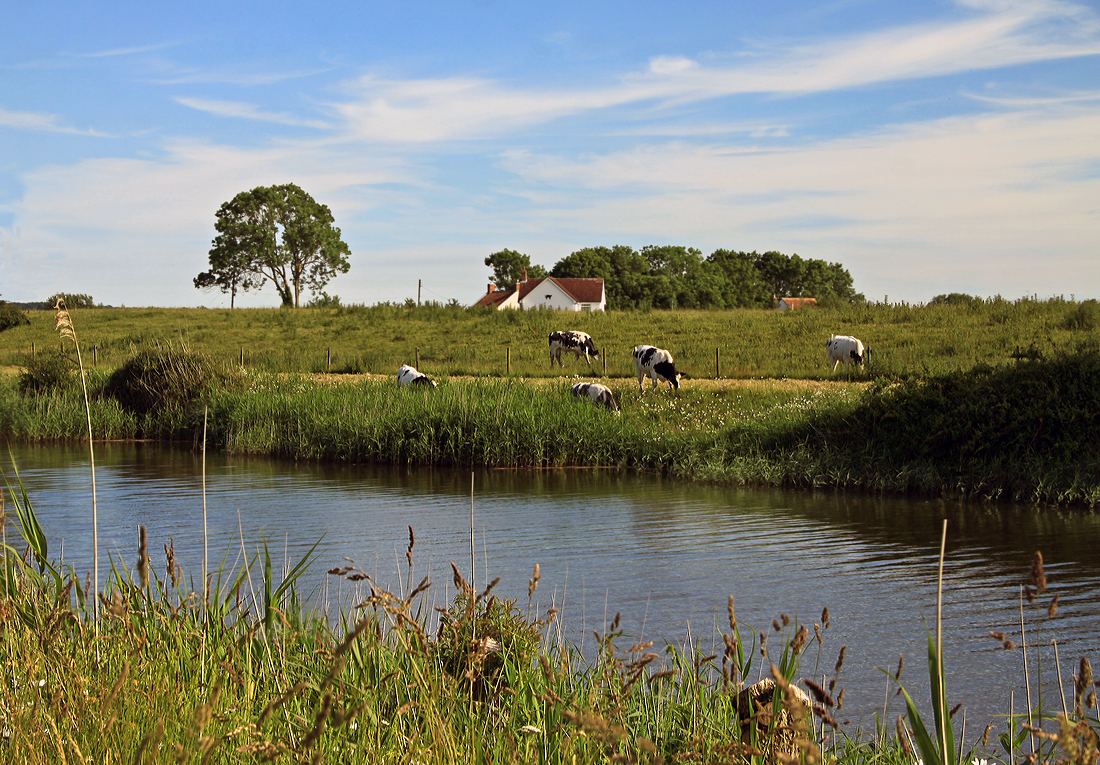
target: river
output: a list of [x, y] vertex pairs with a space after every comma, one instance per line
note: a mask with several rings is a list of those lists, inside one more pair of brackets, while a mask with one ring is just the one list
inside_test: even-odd
[[[1050, 589], [1024, 610], [1034, 704], [1041, 659], [1046, 709], [1061, 709], [1051, 639], [1056, 639], [1066, 693], [1081, 654], [1100, 662], [1100, 516], [1093, 512], [816, 492], [705, 486], [611, 470], [475, 470], [473, 474], [473, 536], [477, 586], [501, 576], [496, 592], [528, 609], [527, 585], [537, 562], [542, 576], [530, 611], [562, 610], [554, 637], [568, 640], [588, 654], [617, 612], [622, 614], [622, 649], [639, 639], [720, 654], [730, 594], [742, 627], [766, 632], [774, 655], [784, 639], [770, 627], [784, 613], [812, 627], [829, 608], [830, 625], [803, 658], [801, 677], [831, 675], [841, 645], [849, 646], [837, 686], [847, 689], [839, 719], [870, 730], [885, 704], [889, 721], [904, 710], [900, 699], [887, 692], [887, 675], [905, 657], [902, 681], [918, 700], [927, 700], [926, 626], [934, 629], [939, 548], [943, 519], [949, 520], [943, 610], [949, 698], [966, 707], [968, 745], [993, 716], [1025, 708], [1024, 651], [1003, 649], [989, 631], [1000, 631], [1021, 645], [1020, 594], [1036, 550], [1043, 552]], [[430, 575], [429, 601], [442, 607], [454, 592], [450, 562], [471, 574], [471, 470], [289, 462], [211, 453], [205, 464], [206, 511], [212, 566], [235, 563], [242, 547], [253, 555], [265, 538], [275, 560], [294, 563], [319, 539], [318, 560], [304, 580], [318, 606], [334, 612], [351, 585], [323, 572], [351, 561], [377, 582], [397, 592], [407, 586], [408, 526], [415, 530], [412, 579]], [[200, 577], [203, 552], [203, 463], [199, 454], [150, 444], [96, 444], [96, 481], [103, 580], [109, 552], [132, 567], [137, 558], [138, 524], [147, 526], [155, 566], [163, 576], [163, 544], [172, 538], [184, 571]], [[86, 446], [12, 446], [12, 457], [51, 545], [51, 553], [82, 574], [91, 568], [91, 474]], [[1057, 615], [1049, 620], [1045, 612], [1054, 594], [1060, 597]], [[5, 458], [3, 472], [13, 481], [12, 464]]]

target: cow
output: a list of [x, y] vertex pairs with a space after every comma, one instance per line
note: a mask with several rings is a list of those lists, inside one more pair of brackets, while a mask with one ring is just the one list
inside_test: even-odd
[[590, 368], [592, 367], [590, 357], [599, 360], [599, 352], [595, 347], [591, 337], [587, 333], [576, 331], [556, 331], [549, 334], [549, 349], [552, 369], [556, 358], [559, 367], [563, 367], [561, 360], [561, 354], [562, 350], [573, 352], [577, 358], [584, 357]]
[[607, 386], [597, 383], [580, 382], [575, 384], [571, 388], [571, 394], [574, 400], [580, 400], [587, 398], [599, 406], [604, 407], [618, 414], [620, 410], [611, 390]]
[[421, 386], [435, 388], [438, 386], [426, 375], [420, 372], [415, 368], [407, 364], [400, 367], [397, 374], [397, 380], [399, 387]]
[[826, 343], [827, 355], [831, 370], [835, 371], [838, 363], [851, 364], [857, 365], [862, 369], [864, 362], [870, 358], [871, 351], [865, 348], [860, 340], [851, 336], [839, 336], [833, 335]]
[[676, 369], [672, 355], [667, 351], [648, 345], [640, 345], [635, 348], [633, 354], [639, 384], [640, 392], [644, 391], [643, 379], [647, 374], [653, 379], [653, 389], [657, 388], [659, 381], [668, 382], [671, 389], [680, 387], [679, 381], [680, 375]]

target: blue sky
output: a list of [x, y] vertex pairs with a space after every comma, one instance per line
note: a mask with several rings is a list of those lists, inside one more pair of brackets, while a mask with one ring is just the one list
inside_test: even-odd
[[[1095, 3], [1031, 0], [646, 3], [419, 2], [111, 3], [42, 1], [5, 6], [0, 54], [0, 295], [14, 301], [40, 300], [55, 292], [81, 292], [112, 305], [228, 306], [228, 296], [195, 290], [191, 279], [206, 268], [216, 209], [237, 193], [261, 185], [294, 182], [331, 208], [351, 250], [351, 269], [327, 287], [347, 304], [413, 298], [422, 278], [425, 298], [473, 303], [486, 289], [486, 255], [510, 247], [548, 267], [577, 248], [598, 245], [682, 244], [700, 249], [773, 250], [845, 264], [868, 299], [923, 302], [941, 293], [1100, 297], [1100, 7]], [[274, 288], [238, 297], [238, 305], [278, 305]]]

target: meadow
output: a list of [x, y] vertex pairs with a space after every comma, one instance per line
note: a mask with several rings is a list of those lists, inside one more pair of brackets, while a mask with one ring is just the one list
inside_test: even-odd
[[[680, 371], [692, 378], [777, 378], [832, 379], [825, 357], [824, 342], [833, 334], [854, 334], [873, 350], [873, 361], [861, 378], [882, 377], [899, 378], [968, 369], [979, 363], [999, 365], [1022, 353], [1050, 353], [1100, 341], [1100, 311], [1095, 302], [1023, 299], [1012, 301], [999, 299], [951, 305], [866, 304], [792, 312], [751, 309], [704, 311], [639, 311], [563, 314], [545, 311], [515, 312], [436, 305], [285, 309], [100, 308], [71, 310], [73, 321], [81, 334], [86, 366], [110, 369], [122, 364], [136, 349], [152, 344], [175, 344], [251, 370], [275, 372], [394, 374], [406, 362], [433, 376], [487, 376], [554, 377], [562, 374], [549, 366], [547, 338], [551, 331], [574, 328], [591, 334], [603, 355], [596, 372], [614, 378], [633, 376], [632, 347], [643, 343], [671, 350]], [[18, 366], [30, 351], [59, 348], [52, 311], [29, 311], [31, 324], [0, 332], [0, 366]], [[585, 374], [587, 368], [567, 362], [567, 372]]]
[[[79, 439], [87, 435], [89, 417], [95, 438], [146, 438], [198, 443], [205, 428], [209, 445], [231, 452], [397, 464], [478, 465], [509, 467], [593, 466], [652, 471], [694, 480], [934, 494], [957, 497], [1092, 506], [1100, 500], [1100, 450], [1093, 435], [1100, 427], [1100, 312], [1093, 303], [1021, 300], [911, 307], [870, 305], [820, 311], [641, 312], [569, 316], [571, 323], [607, 340], [598, 371], [570, 358], [565, 371], [549, 369], [544, 337], [563, 317], [549, 312], [492, 312], [439, 306], [212, 312], [199, 309], [89, 309], [71, 314], [82, 338], [91, 401], [88, 414], [69, 356], [58, 355], [51, 314], [0, 335], [16, 374], [0, 377], [0, 434], [22, 440]], [[679, 368], [689, 373], [679, 391], [640, 389], [629, 370], [630, 337], [658, 341], [677, 350]], [[827, 370], [821, 341], [828, 327], [859, 334], [876, 350], [865, 369]], [[577, 375], [601, 375], [603, 365], [624, 413], [618, 416], [572, 403], [567, 388]], [[392, 376], [398, 365], [416, 357], [441, 385], [430, 392], [397, 389]], [[353, 342], [372, 348], [351, 358]], [[227, 353], [230, 337], [243, 344]], [[36, 354], [16, 350], [33, 343]]]

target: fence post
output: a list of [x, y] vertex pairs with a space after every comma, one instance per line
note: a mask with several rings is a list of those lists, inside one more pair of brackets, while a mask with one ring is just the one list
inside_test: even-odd
[[97, 366], [98, 362], [98, 345], [93, 345], [93, 366]]
[[331, 351], [331, 347], [327, 347], [326, 370], [326, 372], [331, 370], [331, 360], [332, 356]]
[[35, 342], [32, 341], [32, 348], [31, 353], [32, 357], [36, 355], [36, 346]]
[[603, 372], [602, 371], [602, 376], [605, 377], [607, 376], [607, 357], [606, 353], [601, 355]]
[[510, 352], [510, 346], [506, 348], [506, 375], [511, 375]]
[[716, 346], [715, 353], [715, 379], [720, 379], [720, 348]]
[[240, 348], [240, 365], [243, 369], [244, 365], [244, 349], [243, 344]]

